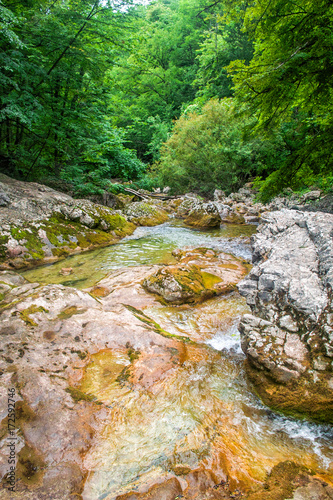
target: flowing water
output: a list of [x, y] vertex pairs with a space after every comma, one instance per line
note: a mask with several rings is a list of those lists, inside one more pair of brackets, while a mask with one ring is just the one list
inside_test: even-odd
[[[62, 284], [82, 289], [91, 286], [104, 277], [109, 271], [123, 267], [140, 265], [175, 262], [171, 254], [172, 250], [186, 246], [198, 247], [203, 246], [225, 251], [246, 259], [251, 259], [250, 247], [241, 243], [242, 238], [251, 236], [256, 230], [256, 226], [226, 225], [221, 228], [203, 232], [185, 228], [179, 220], [175, 220], [155, 227], [138, 227], [133, 235], [125, 238], [118, 244], [93, 251], [69, 257], [64, 261], [30, 270], [22, 274], [30, 281]], [[64, 276], [58, 273], [64, 267], [71, 267], [74, 272], [68, 276]]]
[[[119, 384], [116, 379], [123, 368], [130, 363], [124, 352], [102, 351], [94, 355], [81, 382], [80, 390], [95, 396], [107, 406], [108, 419], [102, 434], [97, 436], [85, 458], [85, 468], [89, 470], [83, 495], [84, 500], [99, 499], [113, 500], [118, 494], [144, 487], [165, 477], [202, 466], [212, 470], [222, 479], [227, 475], [233, 487], [251, 488], [257, 481], [263, 481], [267, 472], [278, 462], [292, 460], [316, 470], [321, 476], [333, 482], [333, 432], [331, 427], [288, 418], [276, 414], [262, 404], [247, 381], [237, 325], [241, 315], [249, 311], [245, 301], [235, 292], [192, 307], [187, 305], [147, 307], [144, 312], [170, 333], [189, 337], [194, 342], [183, 346], [182, 359], [167, 376], [146, 390], [131, 390], [128, 386]], [[65, 283], [82, 288], [92, 285], [110, 270], [126, 266], [172, 262], [171, 250], [187, 246], [203, 246], [227, 251], [245, 259], [250, 257], [249, 247], [240, 239], [253, 233], [254, 227], [238, 226], [203, 232], [189, 230], [176, 221], [152, 228], [138, 228], [133, 235], [117, 245], [66, 259], [66, 267], [73, 267], [73, 275], [66, 277], [58, 275], [64, 262], [29, 271], [24, 275], [30, 280]]]

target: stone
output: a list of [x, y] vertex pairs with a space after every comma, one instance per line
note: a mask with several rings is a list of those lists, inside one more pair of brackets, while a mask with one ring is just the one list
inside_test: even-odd
[[215, 189], [214, 194], [214, 201], [222, 201], [226, 196], [225, 192], [219, 189]]
[[[120, 388], [127, 383], [127, 391], [133, 385], [136, 391], [142, 391], [142, 387], [151, 387], [181, 362], [179, 351], [184, 343], [157, 332], [156, 324], [135, 307], [130, 308], [129, 304], [156, 304], [150, 295], [145, 293], [139, 283], [147, 274], [151, 274], [155, 268], [144, 267], [119, 271], [101, 281], [98, 287], [112, 291], [111, 296], [97, 292], [98, 300], [88, 293], [67, 286], [31, 284], [13, 272], [0, 272], [0, 280], [4, 279], [12, 284], [4, 293], [4, 306], [0, 311], [1, 354], [0, 359], [0, 392], [2, 400], [9, 387], [14, 387], [17, 395], [16, 410], [16, 428], [20, 434], [17, 444], [17, 489], [9, 498], [33, 500], [37, 498], [53, 499], [78, 498], [82, 492], [85, 475], [84, 458], [97, 434], [101, 437], [105, 428], [112, 420], [112, 411], [90, 394], [80, 389], [80, 382], [85, 372], [85, 368], [98, 353], [103, 356], [119, 352], [128, 358], [126, 364], [127, 372], [115, 382]], [[182, 492], [178, 482], [175, 477], [162, 487], [156, 485], [151, 487], [149, 498], [170, 500]], [[0, 406], [0, 420], [7, 417], [7, 404]], [[0, 497], [6, 499], [6, 489], [1, 489]], [[0, 450], [2, 462], [9, 457]], [[134, 368], [139, 358], [140, 366]], [[118, 365], [118, 372], [122, 369], [123, 365]]]
[[198, 228], [219, 227], [221, 222], [220, 216], [215, 204], [211, 203], [203, 203], [199, 202], [191, 209], [188, 215], [185, 220], [185, 224], [193, 227]]
[[333, 499], [333, 488], [321, 479], [313, 476], [313, 471], [290, 461], [285, 462], [281, 462], [273, 467], [272, 471], [268, 475], [264, 484], [257, 487], [255, 491], [247, 495], [247, 500], [262, 500], [267, 499], [271, 500], [275, 499], [278, 500], [282, 499], [291, 500], [329, 500]]
[[96, 204], [88, 200], [76, 200], [67, 195], [36, 183], [24, 182], [12, 179], [0, 173], [0, 187], [10, 199], [12, 203], [0, 207], [0, 218], [2, 223], [0, 230], [0, 269], [20, 269], [34, 266], [64, 258], [72, 253], [76, 253], [116, 243], [121, 238], [133, 232], [136, 227], [124, 217], [113, 209]]
[[66, 276], [72, 274], [73, 272], [73, 268], [62, 268], [59, 272], [59, 274]]
[[231, 210], [229, 213], [222, 217], [222, 221], [223, 223], [238, 224], [243, 224], [245, 223], [245, 219], [244, 216], [239, 213], [236, 212], [236, 211]]
[[321, 196], [321, 191], [319, 190], [315, 190], [305, 193], [301, 198], [301, 202], [306, 202], [310, 200], [316, 200], [320, 198]]
[[262, 217], [262, 223], [253, 242], [253, 259], [254, 265], [248, 276], [238, 284], [239, 292], [245, 297], [254, 317], [270, 323], [265, 326], [248, 317], [242, 319], [239, 327], [242, 335], [242, 347], [248, 359], [247, 371], [251, 379], [255, 384], [260, 395], [267, 404], [292, 414], [304, 414], [311, 418], [329, 422], [333, 422], [333, 391], [326, 383], [330, 376], [330, 359], [333, 355], [333, 337], [329, 331], [332, 311], [331, 291], [333, 284], [333, 215], [316, 212], [303, 212], [284, 209], [277, 212], [264, 213]]
[[7, 207], [10, 203], [10, 199], [5, 193], [0, 191], [0, 207]]
[[142, 226], [154, 226], [165, 222], [169, 219], [167, 212], [161, 208], [153, 204], [144, 201], [140, 202], [135, 202], [125, 207], [124, 212], [126, 215], [128, 220], [137, 225]]
[[158, 295], [163, 302], [179, 304], [201, 302], [214, 296], [223, 294], [232, 291], [237, 283], [246, 273], [246, 268], [240, 260], [223, 253], [219, 254], [211, 250], [202, 248], [187, 250], [176, 250], [172, 253], [179, 262], [179, 264], [172, 266], [168, 266], [158, 269], [155, 273], [143, 280], [142, 285], [147, 291]]

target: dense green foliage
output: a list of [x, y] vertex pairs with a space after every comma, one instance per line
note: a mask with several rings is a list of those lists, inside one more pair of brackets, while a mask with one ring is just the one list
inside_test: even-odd
[[126, 29], [125, 15], [113, 8], [110, 2], [96, 0], [80, 1], [46, 2], [13, 2], [12, 10], [1, 6], [3, 33], [1, 44], [1, 138], [1, 155], [6, 158], [6, 171], [23, 178], [36, 178], [48, 175], [74, 179], [77, 185], [91, 182], [105, 188], [105, 183], [110, 177], [137, 178], [145, 168], [132, 151], [124, 147], [124, 132], [113, 125], [108, 113], [110, 83], [107, 76], [110, 66], [117, 56], [118, 44]]
[[237, 189], [245, 183], [248, 178], [265, 169], [267, 164], [274, 164], [278, 152], [276, 146], [273, 150], [270, 144], [253, 136], [246, 134], [245, 130], [253, 125], [253, 119], [247, 118], [245, 123], [243, 114], [237, 112], [235, 105], [231, 99], [218, 100], [214, 99], [207, 102], [201, 109], [197, 104], [189, 106], [174, 127], [172, 135], [165, 144], [162, 149], [160, 162], [155, 167], [162, 185], [168, 184], [174, 192], [184, 193], [188, 191], [194, 191], [210, 196], [216, 188], [221, 188], [229, 192]]
[[216, 187], [229, 191], [237, 188], [249, 179], [257, 178], [264, 201], [287, 186], [300, 190], [315, 183], [328, 190], [333, 184], [331, 143], [333, 103], [333, 4], [328, 0], [299, 0], [295, 2], [279, 0], [216, 0], [156, 0], [146, 5], [130, 4], [130, 0], [0, 0], [0, 166], [4, 172], [22, 179], [62, 179], [70, 182], [78, 196], [112, 190], [116, 181], [135, 181], [137, 186], [145, 188], [169, 185], [174, 192], [190, 190], [209, 196]]
[[[292, 130], [290, 137], [290, 155], [277, 165], [277, 169], [263, 184], [262, 188], [265, 199], [279, 192], [286, 185], [297, 189], [310, 184], [332, 173], [333, 151], [331, 145], [333, 130], [332, 116], [333, 112], [333, 3], [329, 0], [300, 0], [296, 2], [277, 0], [266, 0], [262, 2], [249, 2], [243, 19], [248, 33], [254, 41], [255, 53], [250, 63], [236, 62], [229, 66], [233, 74], [238, 99], [248, 104], [249, 113], [256, 113], [259, 120], [259, 128], [268, 135], [279, 128]], [[232, 0], [231, 5], [234, 9], [240, 3]]]

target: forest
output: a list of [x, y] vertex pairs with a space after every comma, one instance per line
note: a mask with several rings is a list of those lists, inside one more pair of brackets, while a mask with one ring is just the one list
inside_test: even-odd
[[121, 190], [123, 183], [131, 182], [136, 188], [147, 189], [170, 187], [171, 193], [194, 192], [209, 198], [216, 188], [230, 192], [253, 180], [263, 202], [287, 188], [302, 191], [314, 186], [326, 191], [333, 190], [333, 3], [329, 0], [156, 0], [144, 3], [122, 0], [1, 0], [0, 5], [0, 171], [21, 180], [37, 181], [72, 192], [77, 197]]

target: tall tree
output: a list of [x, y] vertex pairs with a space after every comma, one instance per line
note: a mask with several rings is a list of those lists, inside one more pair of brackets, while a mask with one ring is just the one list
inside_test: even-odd
[[[331, 139], [333, 132], [332, 114], [333, 110], [333, 3], [329, 0], [264, 0], [248, 2], [244, 20], [247, 31], [254, 41], [255, 51], [253, 58], [248, 65], [243, 62], [231, 63], [230, 68], [235, 84], [238, 98], [246, 103], [259, 117], [259, 125], [262, 130], [270, 131], [277, 127], [284, 127], [289, 121], [289, 129], [293, 130], [292, 136], [296, 139], [295, 146], [287, 159], [266, 183], [267, 194], [274, 194], [284, 186], [290, 184], [296, 187], [307, 177], [326, 174], [333, 171], [333, 152], [331, 146]], [[233, 0], [230, 3], [235, 13], [240, 3]]]
[[[52, 173], [58, 176], [63, 170], [76, 168], [76, 174], [101, 169], [111, 177], [126, 174], [126, 154], [129, 160], [129, 170], [133, 169], [133, 154], [123, 147], [123, 133], [112, 125], [108, 116], [108, 94], [111, 88], [106, 75], [123, 43], [128, 27], [128, 15], [122, 2], [116, 3], [109, 0], [65, 0], [61, 2], [48, 0], [27, 2], [21, 0], [8, 3], [4, 19], [15, 34], [9, 48], [4, 37], [1, 49], [1, 58], [5, 62], [10, 59], [11, 65], [3, 64], [3, 88], [1, 106], [0, 124], [2, 136], [1, 148], [2, 154], [13, 159], [17, 175], [22, 175], [26, 177]], [[118, 155], [122, 157], [118, 166], [114, 159]], [[143, 166], [137, 162], [138, 171]]]

